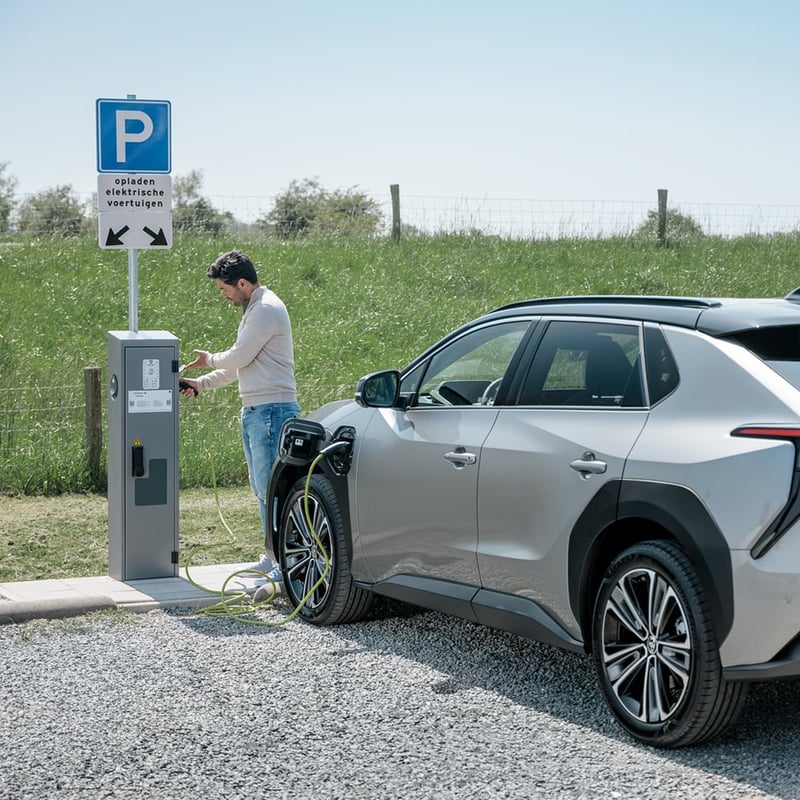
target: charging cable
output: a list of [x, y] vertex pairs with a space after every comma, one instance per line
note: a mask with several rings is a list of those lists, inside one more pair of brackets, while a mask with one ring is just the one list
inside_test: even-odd
[[[219, 591], [220, 601], [197, 612], [210, 616], [226, 616], [247, 624], [269, 627], [276, 627], [287, 624], [297, 616], [301, 609], [328, 577], [331, 569], [330, 556], [321, 541], [312, 521], [309, 508], [310, 483], [316, 467], [324, 457], [335, 450], [350, 445], [345, 441], [335, 441], [321, 450], [310, 463], [305, 482], [303, 500], [303, 509], [306, 522], [316, 545], [324, 560], [324, 567], [318, 579], [298, 602], [297, 606], [283, 619], [276, 621], [268, 621], [253, 617], [253, 612], [272, 604], [280, 592], [278, 585], [269, 575], [254, 568], [238, 570], [228, 575]], [[219, 499], [213, 455], [208, 451], [216, 507], [221, 523], [231, 537], [230, 541], [211, 545], [198, 545], [191, 549], [186, 559], [185, 565], [186, 579], [196, 589], [217, 595], [217, 591], [205, 587], [193, 580], [190, 574], [191, 559], [201, 550], [235, 542], [236, 538], [224, 517]], [[228, 590], [228, 584], [234, 579], [243, 574], [258, 574], [271, 583], [271, 593], [261, 601], [254, 603], [246, 591], [240, 590]], [[210, 422], [210, 414], [206, 413], [206, 432], [208, 437]], [[201, 394], [197, 399], [202, 403], [203, 399]]]

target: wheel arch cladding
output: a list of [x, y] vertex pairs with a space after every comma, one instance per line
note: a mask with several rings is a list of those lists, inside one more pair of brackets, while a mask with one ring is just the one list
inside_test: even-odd
[[[284, 465], [280, 474], [275, 476], [275, 482], [273, 487], [274, 497], [278, 504], [277, 519], [270, 516], [269, 535], [274, 553], [278, 554], [278, 542], [281, 512], [284, 505], [298, 480], [307, 480], [308, 474], [308, 466], [294, 466]], [[335, 473], [324, 460], [317, 465], [314, 474], [326, 477], [329, 481], [336, 497], [342, 514], [345, 532], [349, 547], [352, 548], [352, 539], [349, 498], [347, 488], [347, 479]]]
[[[603, 571], [607, 565], [604, 555], [613, 557], [635, 542], [658, 538], [671, 538], [682, 548], [690, 560], [702, 585], [711, 613], [719, 645], [723, 642], [733, 624], [733, 586], [730, 550], [720, 530], [699, 498], [685, 487], [644, 481], [611, 481], [600, 489], [576, 522], [570, 538], [568, 561], [568, 575], [570, 603], [574, 616], [580, 623], [588, 649], [591, 639], [586, 633], [590, 630], [596, 589], [603, 577], [597, 574], [599, 564]], [[667, 535], [654, 536], [652, 527], [640, 532], [631, 528], [639, 523], [663, 529]], [[627, 531], [621, 534], [620, 523]]]

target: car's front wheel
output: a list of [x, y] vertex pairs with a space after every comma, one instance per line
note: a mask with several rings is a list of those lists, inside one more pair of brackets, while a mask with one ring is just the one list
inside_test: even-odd
[[283, 507], [278, 535], [279, 556], [287, 597], [295, 607], [300, 607], [300, 616], [320, 626], [358, 621], [368, 613], [373, 603], [374, 595], [355, 585], [350, 570], [349, 540], [346, 535], [342, 513], [334, 489], [326, 476], [313, 475], [308, 486], [308, 496], [306, 504], [306, 479], [297, 480]]
[[718, 736], [735, 721], [746, 694], [746, 684], [727, 681], [723, 678], [714, 628], [702, 588], [690, 561], [682, 550], [671, 542], [653, 541], [635, 545], [619, 555], [609, 566], [596, 599], [593, 627], [593, 645], [595, 665], [607, 701], [616, 718], [631, 735], [648, 744], [664, 747], [676, 747], [697, 743]]

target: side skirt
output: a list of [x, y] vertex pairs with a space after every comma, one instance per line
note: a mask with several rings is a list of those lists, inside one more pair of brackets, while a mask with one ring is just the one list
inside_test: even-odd
[[359, 584], [374, 593], [515, 634], [574, 652], [585, 653], [584, 643], [576, 639], [534, 601], [518, 596], [479, 588], [474, 586], [420, 576], [401, 574], [375, 584]]

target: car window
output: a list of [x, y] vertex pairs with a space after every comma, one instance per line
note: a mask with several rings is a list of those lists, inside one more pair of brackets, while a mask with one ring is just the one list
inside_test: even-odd
[[399, 392], [408, 396], [412, 396], [416, 393], [425, 370], [426, 363], [421, 363], [414, 367], [414, 369], [406, 373], [402, 378], [400, 384]]
[[556, 320], [548, 323], [521, 391], [520, 404], [530, 405], [627, 407], [643, 405], [639, 326], [597, 322]]
[[679, 376], [676, 362], [668, 346], [661, 330], [654, 326], [646, 326], [644, 332], [645, 355], [649, 401], [651, 405], [655, 404], [673, 391], [678, 384]]
[[[471, 331], [447, 344], [430, 359], [421, 382], [415, 405], [493, 405], [510, 363], [522, 339], [530, 324], [530, 320], [514, 320], [485, 326]], [[400, 391], [408, 391], [409, 382], [406, 375]], [[415, 368], [415, 376], [419, 374]]]
[[729, 338], [744, 346], [766, 362], [769, 366], [794, 385], [800, 388], [800, 326], [790, 325], [785, 325], [749, 330], [737, 333]]

